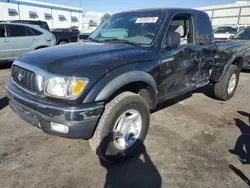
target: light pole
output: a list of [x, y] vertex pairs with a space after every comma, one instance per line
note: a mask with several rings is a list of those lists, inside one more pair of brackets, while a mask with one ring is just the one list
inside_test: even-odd
[[[79, 21], [78, 26], [80, 29], [80, 24], [81, 24], [83, 23], [79, 23], [82, 21], [81, 14], [80, 12], [79, 15]], [[81, 9], [82, 7], [82, 0], [79, 0], [80, 6]]]

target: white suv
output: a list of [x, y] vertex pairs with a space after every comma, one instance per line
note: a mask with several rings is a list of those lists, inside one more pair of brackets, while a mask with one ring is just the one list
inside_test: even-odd
[[16, 23], [0, 22], [0, 61], [12, 61], [18, 57], [26, 53], [37, 49], [54, 46], [56, 42], [55, 36], [50, 32], [38, 26], [26, 24]]

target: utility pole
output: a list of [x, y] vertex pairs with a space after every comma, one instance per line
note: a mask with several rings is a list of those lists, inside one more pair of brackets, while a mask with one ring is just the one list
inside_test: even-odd
[[[81, 18], [82, 13], [79, 13], [79, 19], [78, 26], [80, 29], [80, 23], [82, 26], [82, 22], [81, 24], [82, 20], [82, 16]], [[81, 10], [82, 8], [82, 0], [79, 1], [80, 5]]]

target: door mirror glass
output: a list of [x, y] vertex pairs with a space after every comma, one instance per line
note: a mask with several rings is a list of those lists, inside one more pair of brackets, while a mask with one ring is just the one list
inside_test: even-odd
[[180, 45], [181, 41], [181, 37], [179, 33], [177, 32], [170, 32], [168, 35], [166, 43], [166, 46], [173, 48], [176, 48]]

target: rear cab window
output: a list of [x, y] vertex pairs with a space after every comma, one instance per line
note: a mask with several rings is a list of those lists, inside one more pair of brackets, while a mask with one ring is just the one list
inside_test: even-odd
[[196, 25], [195, 23], [196, 32], [199, 32], [197, 33], [196, 34], [196, 42], [200, 44], [212, 44], [210, 43], [215, 42], [214, 39], [214, 33], [211, 24], [209, 16], [206, 13], [202, 12], [198, 12], [200, 13], [196, 13]]

